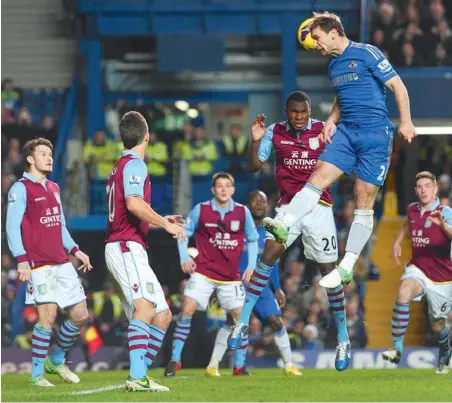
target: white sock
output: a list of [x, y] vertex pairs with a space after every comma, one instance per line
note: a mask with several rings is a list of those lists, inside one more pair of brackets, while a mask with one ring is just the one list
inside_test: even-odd
[[303, 189], [296, 193], [291, 202], [287, 205], [286, 209], [285, 214], [282, 220], [285, 226], [290, 227], [306, 215], [313, 211], [315, 207], [320, 199], [322, 192], [322, 190], [313, 185], [309, 183], [303, 187]]
[[211, 359], [208, 366], [210, 368], [218, 368], [221, 361], [227, 349], [227, 342], [229, 335], [231, 331], [231, 327], [228, 325], [223, 325], [218, 331], [216, 336], [214, 348], [212, 354]]
[[291, 350], [289, 337], [287, 332], [285, 328], [284, 328], [278, 332], [275, 332], [275, 342], [280, 352], [282, 358], [284, 362], [285, 366], [286, 369], [292, 366], [292, 354]]
[[351, 272], [353, 271], [353, 268], [356, 262], [359, 257], [359, 255], [352, 252], [346, 252], [344, 256], [339, 265], [340, 267], [350, 273]]

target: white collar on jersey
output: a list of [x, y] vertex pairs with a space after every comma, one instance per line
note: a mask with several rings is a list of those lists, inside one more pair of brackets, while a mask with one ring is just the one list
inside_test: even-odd
[[288, 132], [301, 133], [307, 130], [311, 130], [312, 126], [312, 120], [310, 117], [308, 120], [308, 123], [305, 129], [299, 132], [294, 131], [294, 129], [290, 126], [288, 121], [286, 121], [286, 126], [285, 124], [286, 129]]

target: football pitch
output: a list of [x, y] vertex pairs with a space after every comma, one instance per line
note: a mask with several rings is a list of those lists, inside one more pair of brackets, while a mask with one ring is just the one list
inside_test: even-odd
[[163, 369], [150, 372], [156, 381], [170, 388], [170, 392], [139, 392], [129, 393], [124, 390], [124, 383], [128, 372], [121, 371], [85, 372], [79, 374], [82, 382], [78, 385], [67, 385], [55, 375], [47, 375], [48, 379], [57, 385], [52, 390], [29, 387], [29, 375], [2, 375], [2, 402], [24, 401], [61, 402], [90, 401], [97, 402], [131, 401], [135, 402], [150, 401], [220, 402], [287, 401], [320, 401], [324, 402], [343, 401], [364, 401], [445, 402], [452, 401], [452, 374], [439, 376], [432, 370], [397, 369], [393, 370], [350, 370], [340, 373], [333, 370], [303, 370], [303, 377], [286, 377], [280, 369], [260, 369], [252, 370], [252, 377], [233, 377], [230, 370], [221, 370], [222, 377], [213, 378], [204, 376], [204, 370], [181, 370], [175, 378], [163, 378]]

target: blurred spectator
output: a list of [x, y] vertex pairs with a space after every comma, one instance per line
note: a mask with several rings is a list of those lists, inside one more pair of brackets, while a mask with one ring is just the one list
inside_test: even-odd
[[24, 333], [17, 335], [14, 341], [14, 345], [22, 349], [31, 349], [32, 345], [32, 335], [33, 329], [38, 319], [38, 314], [36, 309], [31, 306], [25, 307], [24, 314], [25, 324]]
[[42, 136], [49, 140], [50, 141], [54, 144], [54, 147], [56, 145], [57, 137], [57, 131], [55, 127], [55, 122], [53, 116], [49, 115], [45, 115], [43, 119], [42, 120], [42, 126], [41, 124], [42, 132]]
[[183, 134], [182, 139], [177, 140], [174, 144], [173, 146], [172, 153], [173, 157], [176, 159], [181, 157], [182, 149], [184, 148], [184, 144], [189, 143], [193, 138], [193, 127], [191, 123], [189, 122], [185, 122], [183, 126]]
[[[20, 91], [16, 88], [14, 86], [13, 80], [9, 78], [2, 79], [1, 91], [1, 95], [2, 107], [4, 107], [11, 111], [16, 110], [19, 106], [21, 95]], [[3, 117], [3, 112], [2, 115], [2, 124], [4, 124]]]
[[167, 147], [165, 143], [161, 141], [159, 141], [157, 135], [154, 131], [150, 130], [149, 133], [149, 143], [146, 149], [145, 160], [148, 169], [148, 173], [152, 176], [162, 176], [167, 175], [167, 168], [166, 164], [168, 163], [169, 159]]
[[402, 59], [398, 64], [399, 67], [420, 67], [424, 65], [424, 61], [419, 55], [415, 53], [412, 43], [407, 41], [403, 44], [402, 51]]
[[214, 141], [207, 139], [207, 135], [202, 127], [196, 127], [194, 134], [194, 139], [185, 142], [181, 145], [180, 154], [181, 160], [189, 161], [189, 169], [193, 175], [210, 175], [213, 171], [214, 163], [219, 157]]
[[237, 124], [230, 125], [229, 134], [222, 137], [222, 155], [229, 159], [228, 173], [229, 172], [233, 174], [245, 172], [246, 168], [246, 156], [248, 141], [248, 137], [241, 133], [241, 126]]
[[322, 349], [323, 346], [321, 342], [318, 338], [319, 336], [319, 332], [317, 327], [313, 324], [309, 324], [304, 327], [303, 334], [303, 348], [307, 350], [318, 350]]
[[32, 117], [27, 107], [21, 107], [19, 110], [17, 117], [17, 122], [18, 126], [23, 127], [31, 127], [33, 123], [32, 121]]
[[123, 312], [122, 304], [120, 299], [111, 283], [107, 283], [103, 285], [103, 290], [92, 293], [91, 306], [94, 316], [94, 322], [105, 345], [114, 345], [120, 343], [125, 329], [122, 316]]
[[109, 140], [103, 130], [97, 130], [94, 134], [93, 139], [89, 140], [85, 143], [83, 152], [84, 156], [84, 161], [88, 167], [91, 180], [92, 179], [106, 179], [119, 156], [119, 147], [118, 143]]
[[14, 115], [11, 109], [7, 108], [6, 106], [2, 105], [1, 108], [1, 123], [2, 125], [13, 124], [16, 122]]

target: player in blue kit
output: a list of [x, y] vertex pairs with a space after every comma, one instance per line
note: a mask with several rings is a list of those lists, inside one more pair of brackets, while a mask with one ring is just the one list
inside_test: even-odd
[[[299, 376], [303, 374], [293, 365], [289, 336], [281, 318], [281, 308], [285, 305], [286, 299], [283, 291], [281, 290], [279, 276], [278, 263], [276, 263], [272, 270], [270, 278], [271, 288], [269, 283], [263, 290], [252, 312], [262, 324], [268, 326], [274, 331], [275, 337], [275, 343], [279, 350], [285, 366], [285, 374]], [[262, 222], [267, 210], [267, 197], [263, 192], [259, 191], [250, 192], [248, 205], [254, 220], [259, 237], [258, 244], [258, 261], [265, 245], [266, 235], [266, 231], [262, 224]], [[241, 257], [239, 269], [246, 284], [250, 282], [253, 270], [248, 268], [248, 252], [245, 250]], [[243, 363], [241, 361], [236, 367], [245, 362], [248, 337], [245, 337], [240, 348], [239, 355], [239, 359], [243, 357]]]
[[316, 48], [322, 55], [332, 57], [329, 63], [329, 76], [335, 88], [336, 96], [334, 104], [320, 137], [327, 145], [306, 185], [291, 201], [284, 216], [279, 220], [264, 218], [264, 224], [269, 232], [280, 242], [286, 242], [289, 228], [313, 210], [319, 201], [323, 191], [344, 174], [356, 173], [355, 192], [356, 209], [345, 249], [345, 256], [332, 272], [321, 279], [320, 285], [326, 288], [336, 288], [342, 283], [349, 283], [353, 276], [353, 267], [373, 230], [374, 214], [373, 207], [379, 187], [383, 185], [389, 168], [393, 141], [393, 126], [389, 120], [386, 104], [386, 87], [394, 92], [400, 116], [399, 134], [410, 143], [417, 134], [411, 120], [409, 97], [405, 85], [380, 50], [374, 46], [351, 41], [345, 36], [345, 32], [339, 17], [334, 14], [326, 12], [321, 14], [315, 13], [310, 29]]

